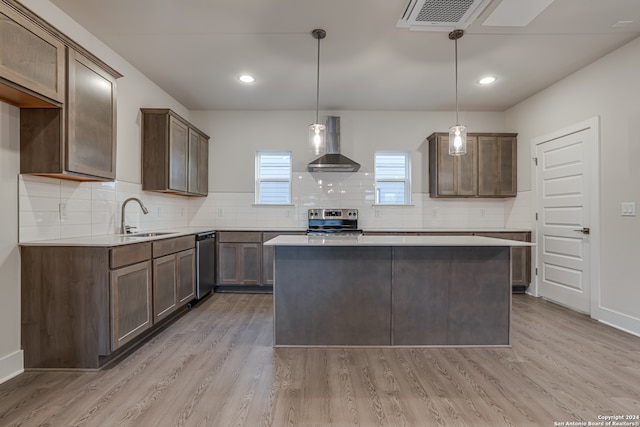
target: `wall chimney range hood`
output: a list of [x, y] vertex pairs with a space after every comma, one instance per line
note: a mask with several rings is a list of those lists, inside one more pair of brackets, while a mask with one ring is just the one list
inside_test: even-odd
[[308, 171], [313, 172], [355, 172], [359, 170], [360, 164], [341, 154], [340, 153], [340, 117], [332, 116], [328, 116], [326, 122], [326, 154], [308, 164]]

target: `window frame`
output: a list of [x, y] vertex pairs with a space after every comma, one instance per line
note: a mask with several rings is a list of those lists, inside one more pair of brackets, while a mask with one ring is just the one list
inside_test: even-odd
[[[255, 194], [254, 203], [257, 205], [266, 205], [270, 206], [285, 205], [292, 205], [292, 150], [257, 150], [255, 156]], [[288, 178], [262, 178], [261, 173], [262, 157], [267, 155], [272, 156], [288, 156], [289, 175]], [[264, 182], [288, 182], [288, 188], [287, 201], [280, 203], [269, 203], [261, 201], [261, 184]]]
[[[390, 206], [406, 206], [412, 204], [412, 185], [411, 181], [412, 177], [411, 164], [411, 152], [404, 150], [376, 150], [374, 153], [374, 170], [375, 192], [375, 205]], [[378, 155], [395, 156], [400, 156], [404, 157], [404, 170], [405, 174], [403, 178], [389, 178], [379, 179], [377, 171], [378, 167]], [[404, 199], [403, 203], [385, 203], [380, 201], [379, 192], [379, 182], [404, 182]]]

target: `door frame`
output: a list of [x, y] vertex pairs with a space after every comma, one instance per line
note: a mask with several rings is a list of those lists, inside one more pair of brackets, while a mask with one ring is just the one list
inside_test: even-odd
[[[542, 144], [568, 135], [586, 130], [589, 131], [588, 143], [589, 169], [588, 185], [590, 186], [590, 200], [588, 208], [590, 209], [590, 220], [589, 249], [590, 263], [589, 268], [591, 317], [600, 319], [600, 291], [601, 287], [600, 276], [600, 246], [601, 229], [600, 218], [600, 147], [601, 143], [600, 124], [600, 117], [596, 116], [586, 120], [532, 139], [530, 146], [532, 161], [536, 160], [537, 147]], [[532, 236], [532, 241], [538, 244], [540, 229], [538, 220], [536, 216], [540, 209], [538, 205], [538, 195], [540, 190], [538, 186], [538, 169], [535, 163], [532, 168], [533, 208], [534, 224]], [[536, 249], [532, 253], [532, 263], [535, 267], [533, 296], [540, 297], [537, 271], [541, 271]]]

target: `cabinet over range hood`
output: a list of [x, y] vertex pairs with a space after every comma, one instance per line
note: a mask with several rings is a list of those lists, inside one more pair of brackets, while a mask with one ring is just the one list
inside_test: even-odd
[[341, 154], [340, 153], [340, 117], [332, 116], [328, 116], [326, 123], [326, 154], [308, 164], [308, 171], [313, 172], [355, 172], [359, 170], [360, 164]]

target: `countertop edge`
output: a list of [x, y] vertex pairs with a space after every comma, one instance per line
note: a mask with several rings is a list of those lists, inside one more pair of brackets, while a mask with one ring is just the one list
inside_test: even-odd
[[472, 246], [485, 247], [489, 246], [498, 247], [528, 247], [535, 246], [535, 243], [476, 236], [365, 236], [279, 236], [264, 243], [267, 246], [293, 246], [314, 247], [349, 246], [353, 247], [358, 246], [376, 246], [380, 247], [403, 246], [464, 246], [468, 247]]

